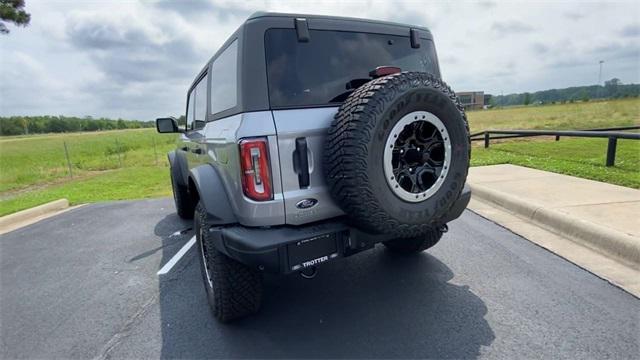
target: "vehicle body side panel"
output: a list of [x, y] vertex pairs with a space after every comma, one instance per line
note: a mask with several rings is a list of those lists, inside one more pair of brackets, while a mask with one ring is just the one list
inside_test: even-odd
[[[342, 215], [342, 211], [331, 198], [325, 179], [322, 167], [325, 137], [332, 120], [338, 108], [334, 107], [288, 110], [280, 110], [272, 111], [277, 132], [277, 140], [278, 144], [285, 212], [286, 212], [286, 224], [298, 225]], [[301, 189], [298, 176], [294, 169], [294, 153], [296, 149], [296, 138], [305, 138], [307, 143], [308, 167], [310, 179], [310, 184], [307, 188]], [[317, 205], [304, 209], [300, 209], [295, 205], [305, 199], [317, 199]]]
[[203, 136], [196, 140], [204, 152], [193, 162], [196, 167], [207, 163], [214, 167], [220, 177], [222, 188], [215, 190], [228, 193], [230, 205], [240, 224], [247, 226], [264, 226], [284, 224], [285, 220], [279, 165], [277, 161], [271, 161], [272, 169], [271, 173], [274, 193], [273, 200], [258, 202], [251, 200], [244, 196], [242, 188], [238, 141], [245, 137], [266, 137], [269, 141], [269, 156], [276, 160], [278, 155], [274, 124], [272, 116], [270, 111], [239, 114], [210, 122], [202, 130]]

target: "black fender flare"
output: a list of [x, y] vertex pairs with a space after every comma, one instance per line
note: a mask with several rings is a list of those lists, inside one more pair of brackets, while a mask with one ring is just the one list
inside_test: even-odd
[[171, 175], [178, 185], [186, 187], [188, 186], [188, 173], [185, 171], [189, 168], [186, 165], [186, 160], [183, 154], [178, 153], [175, 151], [170, 151], [167, 155], [170, 166], [171, 171]]
[[189, 173], [189, 178], [195, 186], [201, 201], [207, 212], [207, 216], [209, 225], [224, 225], [236, 223], [238, 222], [230, 203], [223, 183], [219, 175], [213, 166], [206, 164], [191, 169]]

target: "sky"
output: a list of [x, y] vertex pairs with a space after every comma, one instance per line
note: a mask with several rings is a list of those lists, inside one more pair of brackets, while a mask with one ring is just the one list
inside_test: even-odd
[[218, 48], [249, 15], [256, 11], [272, 11], [350, 16], [421, 25], [429, 28], [434, 37], [443, 79], [457, 91], [481, 90], [494, 95], [596, 84], [599, 76], [599, 61], [603, 59], [602, 80], [618, 77], [624, 83], [640, 83], [640, 2], [612, 2], [558, 1], [549, 2], [491, 1], [322, 1], [251, 1], [188, 0], [176, 1], [44, 1], [26, 0], [26, 10], [32, 14], [31, 24], [25, 28], [9, 25], [10, 35], [0, 35], [0, 116], [23, 115], [52, 115], [85, 116], [148, 120], [164, 116], [178, 116], [184, 112], [186, 92], [194, 77]]

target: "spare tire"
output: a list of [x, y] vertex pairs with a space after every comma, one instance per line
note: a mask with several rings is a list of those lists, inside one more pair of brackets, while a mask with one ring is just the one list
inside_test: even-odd
[[400, 237], [413, 237], [429, 232], [450, 209], [462, 191], [468, 171], [470, 154], [469, 131], [465, 113], [454, 92], [441, 80], [431, 74], [415, 72], [403, 72], [375, 79], [356, 89], [341, 106], [332, 123], [326, 140], [323, 166], [331, 195], [354, 225], [366, 231], [378, 233], [392, 233]]

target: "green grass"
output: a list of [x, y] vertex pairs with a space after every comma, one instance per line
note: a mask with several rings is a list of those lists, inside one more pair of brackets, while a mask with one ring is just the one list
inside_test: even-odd
[[139, 130], [129, 130], [29, 136], [0, 138], [0, 194], [30, 187], [68, 179], [69, 175], [64, 146], [66, 142], [74, 176], [82, 178], [96, 172], [121, 168], [132, 168], [157, 165], [153, 144], [155, 140], [158, 165], [166, 165], [166, 153], [175, 146], [176, 136], [156, 134], [155, 129], [141, 129]]
[[558, 142], [552, 140], [537, 140], [515, 141], [493, 144], [487, 149], [477, 145], [472, 148], [471, 165], [476, 166], [500, 164], [512, 164], [600, 181], [635, 188], [640, 188], [640, 141], [634, 140], [618, 140], [616, 162], [614, 167], [605, 167], [607, 139], [579, 139], [575, 138], [567, 139], [563, 138]]
[[171, 195], [168, 167], [151, 166], [149, 167], [137, 167], [106, 171], [98, 176], [75, 180], [41, 189], [27, 192], [1, 202], [0, 211], [0, 216], [8, 214], [62, 198], [67, 198], [72, 205], [100, 201], [133, 199], [158, 197]]
[[[0, 216], [61, 198], [68, 198], [72, 204], [89, 202], [166, 196], [171, 194], [166, 153], [176, 146], [176, 134], [165, 135], [157, 134], [154, 129], [137, 129], [131, 130], [8, 137], [0, 138]], [[69, 178], [69, 172], [63, 143], [66, 143], [72, 165], [73, 178]]]
[[[157, 134], [154, 129], [7, 137], [0, 138], [0, 216], [65, 197], [75, 204], [90, 202], [167, 196], [171, 194], [166, 153], [175, 147], [176, 136], [172, 134], [164, 135]], [[472, 166], [509, 163], [612, 183], [640, 189], [640, 141], [619, 140], [616, 166], [610, 169], [604, 166], [606, 139], [563, 139], [559, 142], [539, 139], [519, 140], [494, 144], [487, 150], [475, 145], [472, 151]], [[631, 125], [640, 123], [640, 99], [632, 99], [556, 105], [520, 107], [468, 112], [471, 132], [487, 129], [574, 129]], [[65, 141], [69, 152], [74, 177], [70, 179], [64, 150]]]
[[473, 133], [488, 129], [551, 129], [555, 130], [562, 129], [583, 129], [633, 125], [640, 123], [640, 99], [625, 99], [623, 100], [599, 101], [580, 103], [573, 103], [539, 106], [515, 107], [487, 110], [471, 111], [467, 113], [471, 132]]

